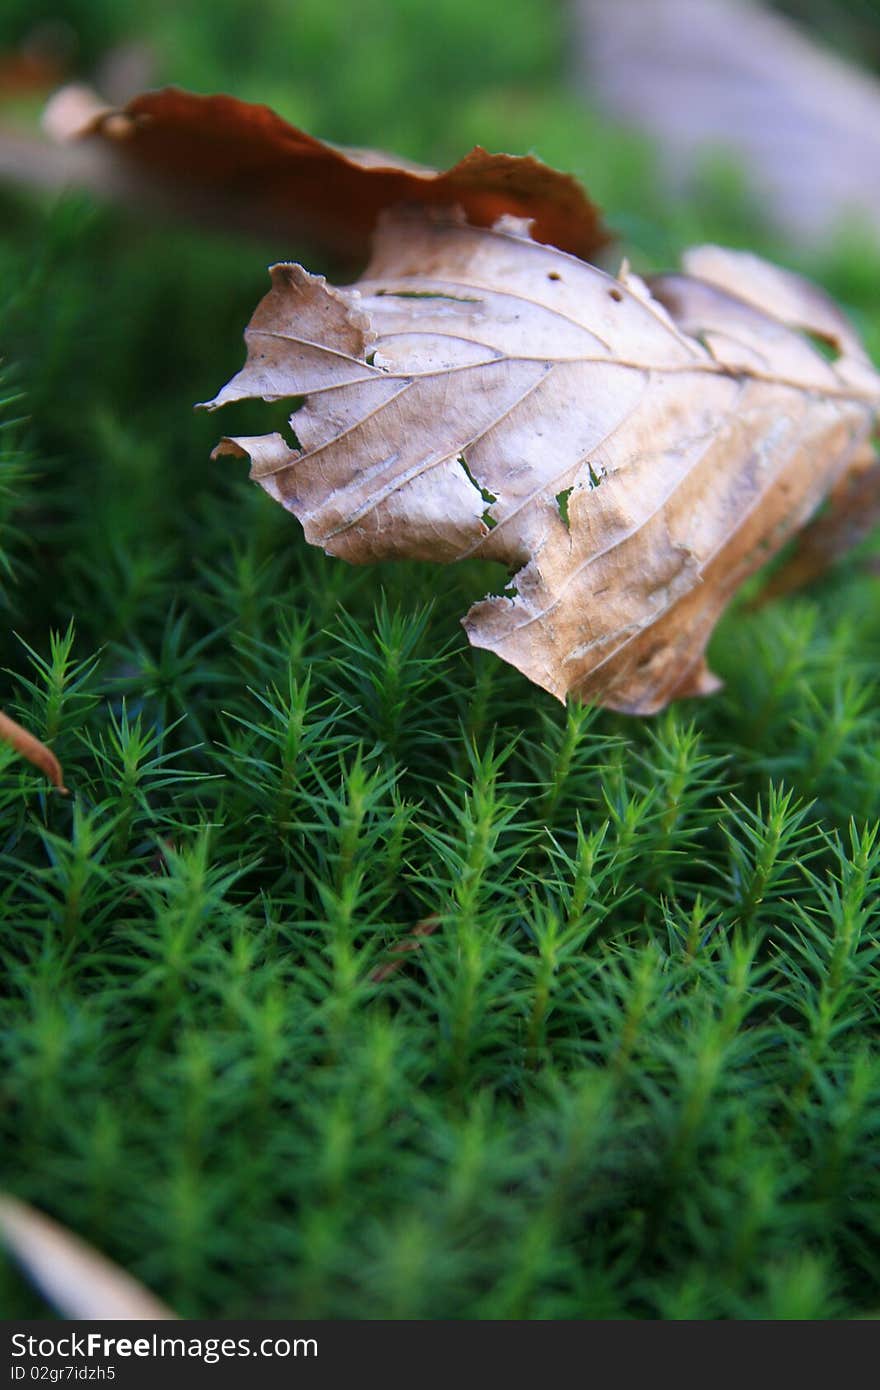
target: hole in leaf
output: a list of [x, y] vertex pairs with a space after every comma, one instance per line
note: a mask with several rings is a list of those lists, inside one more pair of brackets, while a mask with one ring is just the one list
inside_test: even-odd
[[302, 445], [291, 424], [291, 418], [304, 404], [305, 396], [267, 401], [257, 399], [231, 403], [224, 408], [225, 414], [224, 425], [226, 433], [231, 436], [246, 436], [279, 433], [290, 450], [302, 451]]
[[373, 366], [375, 363], [375, 358], [376, 354], [375, 351], [370, 351], [367, 355], [365, 359], [366, 365]]
[[810, 343], [813, 348], [827, 361], [833, 363], [838, 361], [842, 355], [839, 345], [836, 340], [829, 336], [812, 330], [804, 329], [802, 334]]
[[588, 462], [589, 485], [591, 489], [599, 488], [605, 476], [604, 472], [597, 472], [593, 467], [592, 462]]
[[[498, 501], [497, 496], [493, 494], [490, 490], [479, 483], [472, 473], [463, 454], [458, 457], [458, 462], [465, 473], [469, 481], [480, 494], [483, 500], [490, 505]], [[494, 517], [490, 522], [486, 522], [492, 527], [496, 524]]]
[[292, 426], [290, 419], [291, 415], [297, 411], [303, 403], [304, 398], [297, 398], [293, 401], [289, 400], [269, 403], [270, 418], [275, 431], [280, 434], [289, 448], [298, 452], [302, 452], [302, 445]]
[[559, 492], [555, 498], [561, 519], [567, 528], [570, 528], [569, 508], [568, 506], [573, 487], [570, 487]]
[[506, 570], [505, 582], [501, 585], [493, 586], [491, 596], [497, 598], [505, 598], [512, 601], [519, 597], [519, 591], [516, 585], [516, 578], [519, 571], [519, 565]]

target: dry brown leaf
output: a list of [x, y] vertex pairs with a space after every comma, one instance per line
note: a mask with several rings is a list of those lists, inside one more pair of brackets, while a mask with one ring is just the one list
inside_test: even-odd
[[870, 442], [854, 461], [853, 465], [831, 491], [827, 508], [804, 528], [790, 557], [765, 586], [755, 602], [756, 607], [795, 591], [812, 582], [869, 535], [880, 522], [880, 460]]
[[37, 21], [22, 38], [17, 47], [0, 50], [0, 105], [15, 102], [23, 97], [46, 95], [63, 80], [73, 58], [72, 33], [62, 24]]
[[[403, 558], [449, 562], [471, 555], [502, 562], [513, 575], [506, 593], [475, 603], [463, 621], [471, 643], [494, 651], [561, 700], [570, 695], [628, 712], [651, 713], [678, 696], [710, 692], [718, 684], [703, 662], [707, 638], [736, 589], [805, 523], [859, 455], [880, 405], [880, 380], [847, 322], [811, 284], [742, 253], [700, 247], [685, 258], [688, 273], [655, 278], [650, 288], [624, 269], [619, 279], [529, 239], [510, 218], [488, 231], [459, 219], [397, 214], [384, 219], [370, 266], [356, 286], [339, 290], [294, 264], [273, 267], [271, 289], [247, 328], [248, 362], [207, 408], [247, 398], [307, 398], [289, 421], [294, 433], [224, 440], [216, 452], [250, 456], [252, 478], [301, 520], [308, 541], [354, 563]], [[837, 358], [829, 362], [809, 334], [820, 339]]]
[[42, 770], [58, 790], [67, 795], [60, 763], [52, 751], [33, 735], [0, 710], [0, 740], [7, 742], [23, 757]]
[[51, 55], [26, 49], [0, 52], [0, 105], [25, 96], [49, 92], [63, 77], [63, 68]]
[[442, 924], [440, 914], [432, 914], [417, 922], [409, 934], [392, 945], [389, 950], [394, 958], [373, 969], [369, 977], [372, 983], [382, 983], [393, 975], [404, 963], [407, 955], [421, 950], [424, 939], [434, 934]]
[[98, 1320], [110, 1319], [141, 1320], [174, 1319], [176, 1315], [126, 1272], [63, 1227], [28, 1205], [12, 1197], [0, 1195], [0, 1236], [51, 1304], [68, 1318]]
[[247, 103], [225, 95], [203, 96], [172, 88], [140, 94], [120, 110], [99, 110], [83, 121], [71, 102], [61, 112], [56, 98], [46, 122], [57, 138], [80, 136], [102, 146], [132, 188], [166, 194], [175, 210], [221, 217], [223, 225], [246, 225], [262, 232], [306, 239], [343, 258], [363, 263], [380, 211], [400, 203], [462, 206], [473, 224], [489, 226], [504, 212], [532, 218], [534, 238], [588, 258], [608, 240], [597, 213], [578, 182], [532, 158], [489, 153], [478, 147], [448, 171], [440, 173], [379, 151], [342, 148], [325, 143], [288, 124], [268, 107]]

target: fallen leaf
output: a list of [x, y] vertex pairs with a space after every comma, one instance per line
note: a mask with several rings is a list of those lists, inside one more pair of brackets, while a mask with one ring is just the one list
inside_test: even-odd
[[803, 529], [790, 557], [765, 586], [752, 605], [757, 607], [797, 590], [812, 582], [868, 536], [880, 522], [880, 462], [870, 442], [854, 461], [852, 467], [832, 489], [825, 509]]
[[475, 225], [490, 225], [504, 212], [531, 218], [534, 238], [587, 258], [608, 240], [596, 210], [575, 178], [551, 169], [533, 157], [491, 154], [478, 147], [450, 169], [441, 173], [379, 151], [344, 148], [325, 143], [288, 124], [268, 107], [247, 103], [226, 95], [203, 96], [172, 88], [140, 94], [121, 109], [85, 109], [80, 99], [66, 102], [62, 93], [53, 100], [44, 123], [56, 138], [80, 137], [103, 148], [117, 175], [127, 175], [127, 185], [116, 178], [112, 186], [163, 195], [176, 212], [185, 211], [279, 236], [303, 238], [344, 259], [363, 263], [381, 210], [400, 203], [459, 205]]
[[0, 52], [0, 105], [23, 97], [47, 92], [62, 79], [63, 73], [61, 65], [50, 55], [26, 49]]
[[62, 81], [73, 57], [72, 31], [63, 24], [42, 21], [32, 25], [16, 48], [0, 50], [0, 106], [24, 97], [47, 94]]
[[0, 710], [0, 739], [10, 744], [19, 754], [42, 770], [49, 778], [56, 788], [66, 795], [67, 789], [64, 784], [62, 768], [54, 753], [37, 738]]
[[463, 621], [471, 643], [495, 652], [561, 700], [569, 695], [631, 713], [651, 713], [675, 698], [718, 688], [703, 659], [709, 635], [737, 588], [803, 526], [859, 457], [880, 406], [880, 380], [852, 329], [824, 295], [806, 282], [743, 253], [701, 247], [688, 254], [685, 273], [654, 278], [649, 286], [624, 269], [617, 281], [589, 264], [529, 239], [525, 226], [509, 218], [483, 230], [449, 214], [397, 213], [383, 218], [370, 265], [357, 285], [339, 289], [292, 263], [272, 267], [272, 286], [246, 330], [247, 363], [206, 408], [250, 398], [306, 400], [290, 417], [290, 432], [224, 440], [215, 452], [249, 456], [252, 478], [300, 519], [308, 541], [354, 563], [401, 558], [449, 562], [472, 555], [501, 562], [512, 576], [503, 594], [475, 603]]
[[53, 1306], [67, 1318], [95, 1320], [172, 1320], [176, 1315], [126, 1272], [63, 1227], [30, 1206], [10, 1196], [0, 1195], [0, 1236], [34, 1282]]
[[424, 939], [436, 932], [442, 923], [439, 914], [433, 914], [416, 923], [411, 932], [388, 948], [394, 958], [375, 968], [370, 975], [371, 982], [382, 983], [398, 970], [404, 963], [407, 955], [420, 950]]

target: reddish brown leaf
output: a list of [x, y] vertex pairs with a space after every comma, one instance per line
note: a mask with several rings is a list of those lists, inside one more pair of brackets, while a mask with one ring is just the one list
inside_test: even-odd
[[24, 49], [0, 54], [0, 103], [26, 95], [46, 93], [63, 78], [63, 71], [59, 62], [50, 55], [42, 52]]
[[0, 711], [0, 739], [10, 744], [23, 757], [42, 770], [58, 790], [67, 795], [67, 789], [64, 785], [62, 768], [53, 752], [43, 743], [6, 714]]
[[440, 927], [441, 919], [439, 915], [433, 914], [417, 923], [410, 934], [391, 946], [388, 950], [395, 958], [374, 969], [369, 977], [373, 983], [381, 983], [397, 971], [404, 963], [406, 956], [421, 949], [423, 939], [433, 934]]
[[262, 231], [310, 241], [343, 258], [360, 262], [366, 257], [379, 212], [398, 203], [461, 206], [472, 223], [488, 227], [504, 212], [533, 219], [533, 237], [582, 257], [591, 257], [607, 240], [597, 212], [574, 177], [554, 171], [533, 157], [490, 154], [478, 147], [442, 174], [381, 152], [331, 146], [290, 125], [270, 109], [225, 95], [201, 96], [171, 87], [138, 96], [120, 111], [105, 111], [95, 117], [81, 134], [100, 141], [129, 172], [167, 192], [177, 209], [215, 213], [224, 222], [245, 223]]

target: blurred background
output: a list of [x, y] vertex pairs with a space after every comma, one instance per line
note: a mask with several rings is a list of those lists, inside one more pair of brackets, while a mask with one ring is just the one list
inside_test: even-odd
[[[383, 148], [442, 168], [479, 143], [488, 149], [533, 154], [581, 179], [617, 237], [608, 262], [625, 253], [641, 271], [669, 266], [686, 244], [706, 238], [767, 252], [820, 278], [843, 300], [875, 347], [880, 209], [880, 14], [876, 0], [781, 0], [775, 7], [746, 0], [486, 0], [362, 0], [355, 11], [342, 0], [214, 0], [184, 5], [162, 0], [145, 7], [104, 0], [4, 0], [0, 8], [0, 176], [8, 301], [5, 346], [15, 360], [39, 360], [30, 389], [55, 393], [77, 389], [69, 360], [59, 382], [50, 364], [65, 360], [64, 335], [75, 321], [78, 338], [103, 356], [106, 375], [87, 389], [125, 399], [127, 372], [137, 373], [136, 412], [145, 386], [181, 387], [180, 404], [213, 395], [218, 380], [238, 364], [238, 333], [263, 285], [266, 264], [298, 254], [288, 241], [263, 242], [244, 258], [218, 218], [211, 237], [172, 225], [151, 245], [148, 299], [130, 329], [153, 341], [157, 314], [164, 318], [167, 355], [109, 350], [114, 291], [132, 301], [146, 277], [141, 254], [154, 231], [141, 209], [107, 208], [86, 195], [61, 196], [64, 161], [50, 160], [44, 175], [38, 126], [47, 97], [64, 82], [84, 81], [110, 102], [121, 103], [140, 89], [169, 83], [264, 103], [308, 131], [333, 141]], [[68, 283], [63, 304], [29, 315], [45, 266], [70, 241], [90, 283], [88, 300], [74, 309]], [[176, 320], [195, 309], [206, 317], [200, 342]], [[177, 426], [207, 443], [205, 422]], [[36, 204], [25, 186], [35, 182], [49, 185]], [[26, 245], [28, 269], [15, 270], [16, 255]], [[220, 304], [210, 282], [216, 274], [225, 286]], [[215, 362], [207, 346], [222, 343], [228, 351]]]
[[48, 90], [65, 79], [87, 80], [110, 102], [121, 102], [143, 87], [173, 83], [204, 92], [223, 91], [271, 106], [290, 121], [333, 141], [383, 147], [429, 163], [448, 164], [476, 142], [513, 152], [530, 151], [577, 174], [613, 213], [620, 231], [654, 247], [660, 225], [676, 235], [674, 213], [656, 193], [670, 185], [705, 201], [707, 193], [724, 203], [750, 192], [764, 220], [813, 243], [855, 220], [880, 229], [880, 83], [872, 74], [880, 62], [880, 14], [876, 0], [624, 0], [489, 0], [476, 6], [464, 0], [362, 0], [355, 13], [341, 0], [226, 0], [182, 6], [163, 0], [144, 8], [102, 0], [5, 0], [0, 10], [0, 89], [7, 126], [36, 115]]

